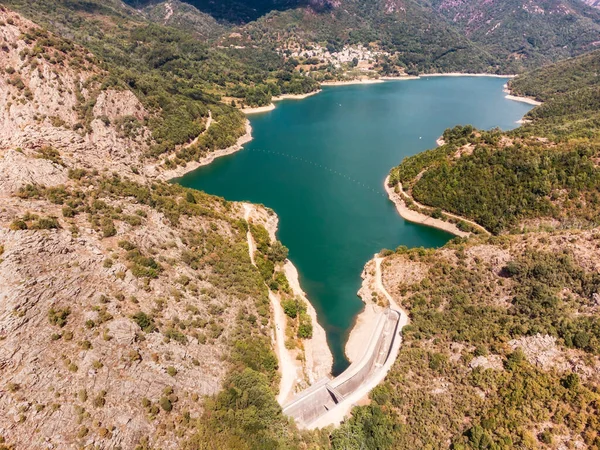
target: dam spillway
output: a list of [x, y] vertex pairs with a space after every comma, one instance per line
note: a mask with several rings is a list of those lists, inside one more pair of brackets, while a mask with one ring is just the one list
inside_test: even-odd
[[393, 359], [393, 350], [399, 348], [400, 332], [401, 312], [388, 308], [380, 314], [366, 350], [361, 359], [352, 363], [343, 373], [333, 379], [327, 378], [322, 379], [290, 401], [283, 409], [284, 414], [294, 418], [300, 428], [316, 428], [336, 423], [354, 403], [368, 393], [369, 389], [363, 389], [373, 382], [377, 383], [381, 381], [387, 372], [386, 363]]

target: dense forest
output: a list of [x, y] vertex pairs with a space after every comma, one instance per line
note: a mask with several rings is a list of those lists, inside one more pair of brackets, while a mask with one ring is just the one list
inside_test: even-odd
[[[255, 20], [264, 15], [272, 11], [279, 11], [312, 5], [323, 9], [327, 9], [327, 3], [320, 5], [317, 1], [303, 0], [223, 0], [218, 2], [206, 0], [186, 0], [190, 5], [220, 21], [238, 24], [246, 23]], [[125, 2], [135, 7], [142, 7], [156, 2], [152, 0], [125, 0]]]

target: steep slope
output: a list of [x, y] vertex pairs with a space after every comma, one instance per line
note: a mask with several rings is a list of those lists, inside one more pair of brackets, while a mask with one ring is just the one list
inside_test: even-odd
[[521, 0], [458, 0], [433, 0], [430, 5], [454, 24], [471, 40], [503, 60], [516, 72], [593, 50], [600, 40], [600, 13], [576, 0], [538, 0], [525, 2]]
[[[216, 2], [208, 0], [187, 0], [188, 3], [204, 13], [208, 14], [217, 20], [237, 24], [246, 23], [255, 20], [264, 15], [274, 10], [285, 10], [310, 5], [326, 7], [329, 2], [316, 0], [225, 0]], [[153, 0], [125, 0], [125, 2], [135, 7], [138, 7], [153, 3]]]
[[317, 44], [323, 45], [331, 52], [340, 52], [345, 46], [370, 45], [381, 53], [380, 65], [396, 66], [411, 73], [419, 72], [458, 71], [493, 72], [501, 70], [494, 57], [485, 50], [474, 45], [430, 9], [413, 2], [379, 0], [372, 2], [336, 2], [327, 13], [321, 13], [311, 8], [304, 8], [273, 13], [245, 26], [242, 30], [250, 40], [264, 42], [302, 54]]
[[[84, 48], [47, 31], [2, 6], [0, 10], [0, 124], [0, 288], [0, 448], [64, 448], [92, 446], [99, 448], [180, 448], [190, 441], [204, 448], [233, 448], [241, 438], [251, 448], [282, 447], [289, 440], [283, 434], [298, 439], [274, 398], [278, 383], [278, 361], [272, 350], [272, 323], [267, 284], [284, 300], [293, 298], [282, 265], [288, 252], [258, 224], [245, 221], [243, 206], [158, 180], [164, 169], [151, 154], [169, 113], [143, 95], [145, 87], [127, 84], [131, 79]], [[245, 235], [249, 227], [261, 237], [260, 270], [252, 264]], [[226, 126], [226, 112], [235, 110], [225, 107], [211, 116]], [[198, 131], [203, 129], [202, 114], [196, 109], [193, 116]], [[302, 349], [304, 341], [292, 335], [288, 342]], [[213, 419], [232, 413], [246, 420]], [[256, 205], [259, 213], [269, 218], [274, 213]], [[200, 138], [212, 137], [213, 124]], [[301, 349], [297, 351], [300, 361], [307, 360]], [[218, 150], [223, 139], [210, 144]], [[303, 318], [307, 326], [313, 327], [311, 318]], [[304, 364], [306, 375], [312, 369]]]
[[195, 33], [198, 38], [207, 39], [213, 39], [221, 35], [225, 32], [226, 28], [218, 23], [211, 15], [201, 12], [189, 4], [176, 0], [173, 0], [165, 2], [146, 6], [142, 11], [149, 19], [162, 25], [175, 27]]
[[[360, 45], [371, 47], [381, 53], [374, 70], [388, 75], [403, 70], [413, 73], [420, 72], [457, 71], [468, 72], [515, 73], [592, 50], [600, 41], [600, 12], [577, 0], [538, 0], [526, 2], [519, 0], [500, 1], [466, 0], [457, 1], [439, 0], [406, 1], [402, 0], [350, 1], [263, 2], [247, 1], [225, 2], [206, 2], [189, 0], [188, 3], [217, 18], [242, 25], [239, 30], [225, 33], [221, 44], [246, 47], [258, 43], [265, 47], [275, 47], [295, 55], [310, 54], [312, 49], [321, 46], [333, 53]], [[300, 60], [302, 68], [314, 74], [318, 70], [314, 62], [307, 64]], [[154, 10], [171, 9], [171, 2], [162, 2]], [[317, 53], [318, 58], [330, 63], [333, 58]]]
[[600, 1], [596, 0], [581, 0], [588, 5], [596, 8], [600, 8]]
[[[1, 91], [0, 106], [4, 112], [1, 117], [0, 145], [9, 152], [6, 156], [11, 162], [4, 165], [4, 191], [14, 192], [17, 182], [35, 182], [35, 166], [48, 168], [48, 160], [55, 158], [54, 168], [55, 176], [62, 172], [61, 180], [66, 180], [67, 167], [108, 168], [120, 172], [129, 172], [139, 164], [139, 156], [147, 146], [145, 141], [151, 135], [143, 122], [148, 119], [149, 113], [131, 91], [117, 87], [104, 87], [102, 81], [110, 75], [99, 67], [97, 59], [85, 49], [56, 37], [18, 16], [5, 13], [0, 34], [4, 50], [0, 58], [0, 65], [4, 75], [0, 81]], [[22, 164], [25, 158], [16, 154], [14, 149], [20, 149], [21, 155], [41, 157], [32, 167], [29, 162]]]

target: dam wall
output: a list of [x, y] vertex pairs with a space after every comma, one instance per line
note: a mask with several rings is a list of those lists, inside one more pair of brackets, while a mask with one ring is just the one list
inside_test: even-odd
[[309, 388], [300, 393], [283, 408], [283, 413], [294, 418], [300, 428], [311, 428], [325, 415], [331, 415], [344, 400], [353, 394], [357, 393], [366, 383], [376, 377], [390, 357], [392, 348], [396, 339], [401, 339], [398, 330], [401, 316], [400, 312], [388, 308], [380, 314], [366, 350], [362, 358], [349, 366], [344, 372], [334, 379], [324, 378]]

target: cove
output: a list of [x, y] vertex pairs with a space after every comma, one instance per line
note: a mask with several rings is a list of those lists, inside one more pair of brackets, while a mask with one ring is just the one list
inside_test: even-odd
[[325, 328], [334, 359], [333, 375], [339, 374], [348, 366], [343, 347], [353, 323], [363, 304], [356, 294], [361, 284], [360, 275], [366, 262], [382, 248], [395, 248], [399, 245], [433, 247], [443, 246], [453, 236], [441, 231], [404, 221], [384, 193], [383, 182], [390, 169], [406, 157], [436, 146], [435, 142], [445, 129], [460, 124], [470, 124], [483, 129], [498, 127], [510, 130], [532, 106], [505, 99], [502, 89], [506, 79], [481, 77], [427, 77], [416, 80], [387, 82], [378, 84], [325, 87], [321, 93], [300, 101], [291, 100], [279, 102], [274, 111], [250, 117], [254, 139], [238, 153], [221, 158], [178, 179], [178, 183], [232, 200], [261, 203], [275, 210], [280, 219], [278, 237], [290, 250], [289, 257], [298, 269], [302, 287], [315, 307], [320, 323]]

